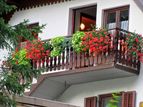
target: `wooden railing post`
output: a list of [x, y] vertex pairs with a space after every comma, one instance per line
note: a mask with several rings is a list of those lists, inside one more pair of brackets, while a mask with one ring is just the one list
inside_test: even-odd
[[114, 63], [116, 64], [118, 60], [118, 42], [119, 36], [119, 32], [117, 28], [115, 28], [114, 37], [114, 41], [113, 39], [114, 45], [114, 52], [115, 56]]

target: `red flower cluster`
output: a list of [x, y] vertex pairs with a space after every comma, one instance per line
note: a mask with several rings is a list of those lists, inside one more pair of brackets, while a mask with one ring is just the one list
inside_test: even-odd
[[43, 45], [45, 44], [39, 40], [35, 40], [31, 42], [28, 41], [26, 46], [25, 49], [27, 50], [27, 54], [26, 57], [30, 59], [37, 60], [45, 58], [45, 56], [48, 56], [50, 52], [49, 50], [45, 50]]
[[100, 30], [96, 30], [89, 32], [85, 32], [85, 35], [82, 39], [83, 52], [84, 51], [89, 51], [91, 53], [104, 52], [108, 50], [108, 48], [111, 48], [111, 41], [109, 33], [105, 30], [103, 29], [98, 29]]
[[134, 57], [139, 58], [140, 61], [143, 61], [143, 57], [142, 59], [143, 55], [142, 49], [143, 43], [143, 37], [141, 35], [135, 34], [130, 34], [130, 32], [127, 36], [125, 41], [121, 41], [121, 44], [126, 51], [126, 54], [130, 55]]

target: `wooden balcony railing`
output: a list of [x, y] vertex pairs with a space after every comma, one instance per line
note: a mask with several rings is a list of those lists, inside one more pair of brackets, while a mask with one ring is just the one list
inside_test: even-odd
[[[70, 70], [78, 69], [86, 67], [96, 67], [102, 64], [112, 64], [112, 62], [115, 66], [117, 65], [126, 67], [132, 69], [137, 72], [139, 72], [140, 68], [140, 62], [137, 57], [133, 57], [127, 53], [126, 52], [125, 48], [122, 47], [120, 40], [125, 41], [125, 40], [127, 36], [130, 32], [116, 28], [115, 29], [111, 29], [110, 28], [109, 33], [113, 35], [111, 38], [112, 42], [112, 44], [114, 47], [113, 49], [109, 48], [107, 52], [105, 52], [99, 53], [95, 55], [84, 52], [78, 54], [73, 51], [73, 48], [68, 45], [67, 46], [61, 54], [62, 55], [60, 55], [56, 57], [45, 57], [45, 59], [42, 59], [37, 61], [33, 61], [33, 67], [36, 68], [45, 68], [47, 72], [53, 71]], [[70, 38], [70, 35], [69, 37], [66, 38]], [[66, 43], [69, 44], [69, 42]]]
[[113, 36], [114, 47], [115, 46], [113, 53], [114, 53], [114, 62], [116, 67], [117, 63], [119, 65], [124, 66], [128, 68], [133, 69], [137, 71], [139, 74], [140, 66], [140, 62], [138, 57], [135, 57], [129, 53], [128, 52], [126, 48], [124, 48], [121, 41], [124, 41], [125, 43], [128, 34], [134, 34], [131, 32], [129, 32], [125, 30], [117, 28], [113, 29], [110, 29], [109, 31], [112, 35], [113, 33], [114, 38]]

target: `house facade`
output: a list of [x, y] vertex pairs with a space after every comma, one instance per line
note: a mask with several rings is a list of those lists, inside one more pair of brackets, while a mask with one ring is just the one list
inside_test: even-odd
[[[127, 107], [138, 107], [141, 101], [143, 101], [143, 94], [142, 85], [143, 75], [142, 71], [143, 71], [142, 65], [140, 65], [138, 61], [131, 63], [126, 60], [122, 62], [125, 59], [123, 54], [120, 58], [115, 57], [113, 58], [114, 55], [108, 53], [106, 61], [103, 63], [104, 58], [100, 58], [103, 56], [98, 56], [98, 64], [94, 63], [95, 59], [92, 63], [90, 56], [86, 59], [81, 56], [73, 54], [70, 49], [61, 55], [66, 59], [59, 58], [56, 62], [56, 58], [49, 58], [51, 62], [46, 65], [51, 67], [47, 69], [47, 73], [42, 75], [37, 82], [32, 88], [28, 95], [36, 97], [58, 101], [81, 107], [107, 107], [107, 102], [111, 99], [112, 93], [121, 92], [118, 97], [120, 97], [118, 106]], [[143, 4], [142, 0], [126, 0], [122, 1], [114, 0], [77, 0], [63, 1], [61, 2], [57, 1], [53, 3], [52, 1], [48, 0], [42, 4], [38, 2], [30, 0], [26, 4], [20, 5], [19, 9], [13, 14], [9, 21], [9, 24], [13, 25], [17, 24], [25, 19], [29, 19], [29, 24], [38, 23], [39, 25], [46, 24], [45, 30], [44, 28], [42, 33], [37, 36], [43, 40], [50, 39], [57, 36], [66, 36], [71, 35], [78, 30], [84, 29], [86, 31], [90, 28], [89, 23], [97, 27], [97, 28], [106, 27], [107, 29], [111, 29], [111, 33], [113, 34], [118, 31], [121, 36], [126, 31], [135, 32], [139, 34], [143, 34], [142, 26], [143, 20], [142, 21], [143, 13]], [[60, 64], [61, 64], [60, 68], [54, 68], [60, 59], [61, 60]], [[83, 60], [84, 62], [83, 67], [82, 64]], [[90, 61], [88, 63], [87, 59]], [[119, 46], [117, 50], [119, 50]]]

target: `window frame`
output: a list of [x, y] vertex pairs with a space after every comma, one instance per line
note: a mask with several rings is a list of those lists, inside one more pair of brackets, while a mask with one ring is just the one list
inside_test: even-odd
[[[90, 107], [97, 107], [97, 96], [88, 97], [84, 98], [84, 107], [87, 107], [87, 101], [90, 101]], [[91, 101], [93, 103], [93, 105], [91, 105]], [[92, 101], [93, 101], [93, 102]], [[89, 107], [89, 106], [88, 107]]]
[[[97, 4], [92, 4], [94, 5], [89, 5], [81, 7], [73, 8], [72, 11], [72, 21], [71, 34], [75, 33], [75, 27], [76, 29], [75, 25], [76, 15], [76, 11], [83, 9], [95, 7], [96, 5], [96, 16], [95, 18], [94, 16], [95, 20], [97, 20]], [[81, 12], [79, 20], [81, 23], [81, 17], [84, 13]], [[88, 16], [89, 16], [89, 15], [85, 15]], [[95, 26], [96, 26], [96, 25], [95, 24]], [[90, 16], [90, 17], [91, 17], [91, 16]], [[93, 17], [92, 17], [92, 18], [93, 18]]]
[[[103, 107], [103, 101], [104, 101], [104, 99], [108, 98], [108, 97], [112, 97], [112, 95], [114, 93], [102, 94], [98, 96], [99, 99], [99, 103], [98, 103], [99, 107]], [[119, 96], [121, 96], [122, 99], [122, 94], [123, 94], [123, 92], [121, 92], [119, 93]], [[122, 100], [121, 100], [122, 101]], [[122, 103], [122, 102], [121, 103]]]
[[[23, 41], [24, 38], [22, 37], [20, 37], [18, 43], [20, 48], [22, 48], [26, 46], [28, 40]], [[39, 22], [35, 22], [35, 23], [28, 24], [27, 27], [30, 28], [34, 27], [35, 26], [39, 26]], [[34, 38], [38, 39], [38, 33], [35, 38], [34, 36]]]
[[[136, 94], [137, 96], [136, 91], [125, 91], [127, 92], [122, 91], [120, 92], [119, 93], [120, 97], [121, 95], [121, 107], [135, 107], [136, 101]], [[89, 101], [93, 100], [92, 101], [94, 100], [93, 97], [94, 99], [95, 97], [95, 102], [94, 107], [102, 107], [103, 104], [102, 103], [104, 99], [108, 97], [112, 97], [112, 94], [114, 93], [108, 93], [106, 94], [101, 94], [97, 96], [92, 97], [88, 97], [84, 98], [84, 107], [89, 107], [92, 105], [88, 106], [86, 105], [87, 101], [87, 99], [91, 100]], [[90, 102], [90, 104], [92, 103]]]
[[[108, 16], [109, 13], [113, 13], [114, 11], [116, 14], [116, 21], [115, 19], [116, 23], [116, 27], [114, 28], [120, 28], [120, 15], [121, 11], [128, 10], [129, 14], [128, 12], [128, 20], [129, 22], [130, 16], [130, 5], [125, 5], [127, 6], [122, 6], [108, 9], [103, 10], [102, 26], [105, 28], [106, 28]], [[129, 24], [128, 22], [128, 27], [127, 30], [129, 29]]]

